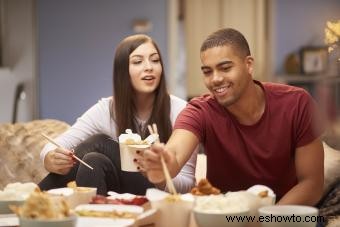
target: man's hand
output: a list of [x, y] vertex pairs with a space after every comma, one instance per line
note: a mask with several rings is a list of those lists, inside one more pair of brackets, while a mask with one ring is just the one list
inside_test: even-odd
[[143, 168], [146, 172], [148, 178], [151, 182], [156, 184], [158, 183], [162, 183], [166, 180], [165, 179], [161, 163], [161, 155], [163, 155], [164, 159], [165, 162], [169, 169], [170, 173], [173, 178], [173, 174], [171, 172], [172, 166], [176, 166], [177, 165], [176, 160], [174, 154], [165, 150], [164, 144], [159, 143], [157, 144], [152, 145], [150, 149], [144, 151], [143, 156]]
[[47, 171], [63, 175], [66, 175], [74, 165], [74, 160], [72, 157], [72, 151], [56, 148], [57, 149], [51, 151], [46, 154], [44, 161], [44, 165]]

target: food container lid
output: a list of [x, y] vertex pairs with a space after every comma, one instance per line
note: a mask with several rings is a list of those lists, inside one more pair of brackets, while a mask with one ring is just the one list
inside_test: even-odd
[[130, 129], [126, 129], [126, 134], [121, 134], [118, 139], [119, 139], [119, 143], [124, 143], [129, 139], [130, 139], [136, 142], [136, 143], [141, 141], [141, 137], [140, 135], [136, 133], [132, 133], [132, 130]]

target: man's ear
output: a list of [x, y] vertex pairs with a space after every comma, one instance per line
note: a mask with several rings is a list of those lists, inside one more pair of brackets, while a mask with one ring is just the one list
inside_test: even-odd
[[249, 74], [253, 75], [254, 67], [254, 58], [251, 56], [247, 56], [245, 60], [246, 66]]

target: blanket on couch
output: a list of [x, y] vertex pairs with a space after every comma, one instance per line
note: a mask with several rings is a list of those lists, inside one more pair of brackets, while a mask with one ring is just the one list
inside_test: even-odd
[[19, 182], [33, 182], [38, 183], [42, 178], [46, 176], [47, 172], [44, 168], [40, 159], [39, 155], [42, 148], [47, 142], [41, 135], [41, 133], [45, 133], [53, 138], [67, 130], [69, 126], [67, 123], [61, 121], [48, 119], [46, 120], [36, 120], [25, 123], [7, 124], [0, 124], [0, 165], [2, 170], [0, 176], [0, 189], [3, 189], [8, 183]]

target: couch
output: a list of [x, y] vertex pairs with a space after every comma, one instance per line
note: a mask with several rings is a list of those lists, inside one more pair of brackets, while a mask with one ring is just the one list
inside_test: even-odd
[[0, 165], [2, 170], [0, 176], [0, 189], [3, 189], [6, 184], [13, 182], [29, 182], [31, 181], [37, 183], [47, 174], [47, 172], [42, 165], [39, 155], [42, 148], [47, 142], [41, 135], [42, 132], [52, 137], [55, 137], [69, 128], [69, 125], [62, 121], [46, 119], [47, 120], [36, 120], [25, 123], [7, 124], [0, 124]]

